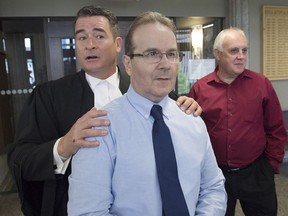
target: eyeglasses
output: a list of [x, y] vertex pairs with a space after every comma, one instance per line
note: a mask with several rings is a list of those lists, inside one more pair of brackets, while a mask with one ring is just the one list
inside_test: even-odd
[[184, 55], [182, 52], [179, 52], [176, 50], [169, 51], [165, 53], [160, 52], [162, 51], [156, 50], [149, 50], [147, 51], [146, 51], [141, 54], [131, 54], [129, 55], [131, 59], [135, 57], [143, 57], [147, 63], [157, 63], [161, 61], [163, 57], [163, 55], [166, 55], [166, 57], [170, 63], [177, 63], [181, 62]]

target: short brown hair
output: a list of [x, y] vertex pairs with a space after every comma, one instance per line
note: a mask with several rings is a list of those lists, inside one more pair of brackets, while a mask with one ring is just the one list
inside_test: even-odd
[[128, 31], [125, 42], [125, 54], [129, 56], [129, 55], [133, 54], [134, 48], [135, 50], [135, 45], [134, 45], [132, 40], [135, 30], [140, 26], [147, 24], [153, 23], [157, 23], [157, 22], [169, 28], [174, 34], [176, 37], [176, 27], [173, 21], [167, 17], [157, 12], [154, 12], [148, 11], [135, 18]]

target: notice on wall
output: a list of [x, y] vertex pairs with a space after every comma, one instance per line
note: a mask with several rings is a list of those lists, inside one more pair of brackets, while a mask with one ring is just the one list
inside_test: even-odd
[[215, 67], [215, 59], [191, 59], [189, 60], [188, 71], [189, 71], [188, 80], [195, 80], [199, 79], [208, 74], [214, 71]]
[[271, 80], [281, 80], [288, 79], [288, 7], [284, 6], [263, 6], [263, 74]]

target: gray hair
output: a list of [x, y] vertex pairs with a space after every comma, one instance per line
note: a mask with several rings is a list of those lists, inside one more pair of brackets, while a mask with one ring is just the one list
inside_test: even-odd
[[235, 27], [231, 27], [226, 29], [225, 29], [220, 32], [215, 39], [213, 49], [214, 50], [216, 49], [220, 51], [223, 51], [223, 42], [226, 36], [230, 34], [230, 33], [234, 31], [235, 33], [235, 31], [241, 33], [246, 39], [247, 41], [247, 39], [243, 30], [240, 29]]

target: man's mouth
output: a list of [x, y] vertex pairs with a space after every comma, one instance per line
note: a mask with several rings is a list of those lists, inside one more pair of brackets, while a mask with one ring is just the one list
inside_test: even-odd
[[156, 79], [162, 81], [169, 80], [169, 78], [160, 77]]
[[87, 55], [86, 60], [93, 60], [98, 58], [98, 56], [88, 56]]
[[235, 65], [243, 65], [245, 63], [241, 62], [236, 62]]

